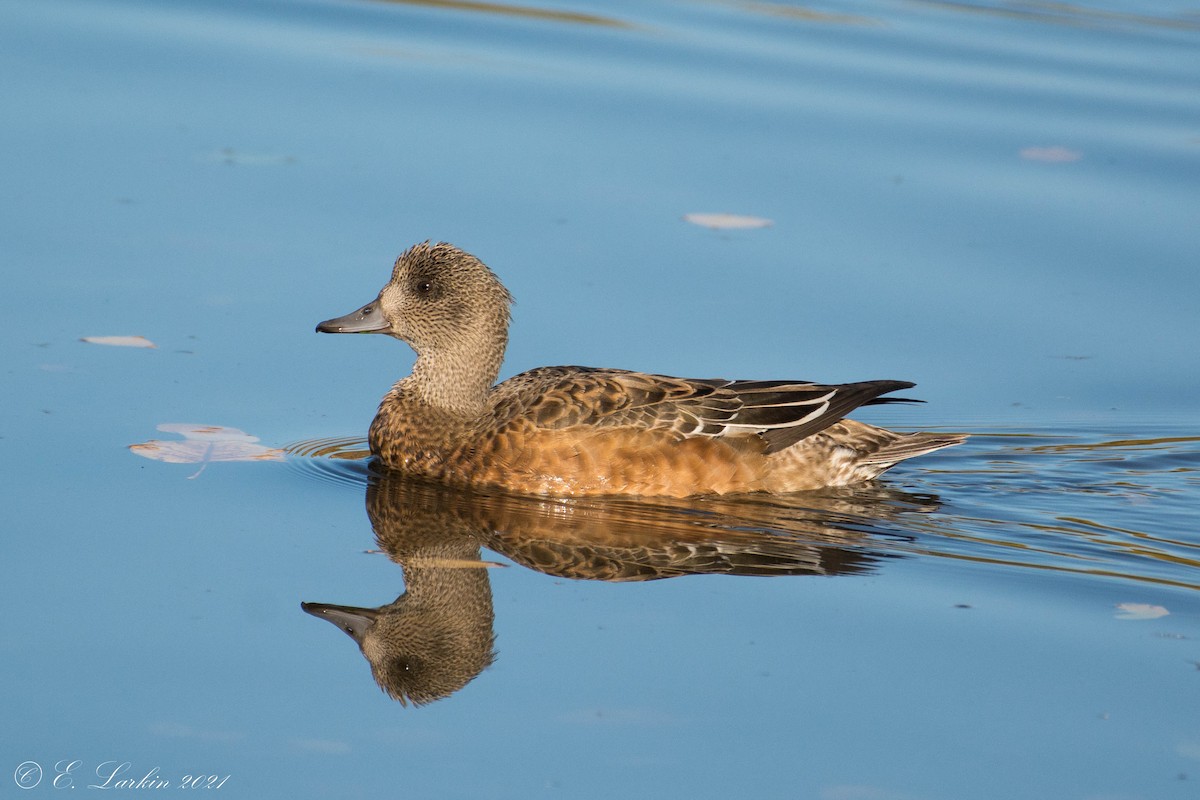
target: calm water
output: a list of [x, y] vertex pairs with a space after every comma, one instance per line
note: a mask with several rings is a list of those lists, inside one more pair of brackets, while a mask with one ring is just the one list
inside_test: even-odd
[[[810, 797], [825, 800], [1195, 798], [1200, 790], [1200, 199], [1200, 17], [1190, 3], [680, 2], [508, 5], [443, 2], [20, 2], [0, 1], [0, 213], [4, 269], [0, 447], [4, 484], [1, 794], [44, 797], [60, 787], [206, 776], [221, 797]], [[380, 394], [412, 363], [407, 347], [380, 337], [316, 337], [312, 325], [372, 299], [400, 250], [419, 239], [448, 239], [480, 255], [518, 297], [506, 375], [541, 364], [578, 363], [708, 377], [916, 380], [927, 405], [861, 413], [879, 425], [972, 432], [967, 445], [902, 465], [875, 486], [782, 499], [558, 503], [373, 478], [358, 450]], [[371, 609], [415, 644], [391, 690], [424, 706], [390, 698], [351, 639], [300, 609], [301, 602]], [[709, 230], [683, 217], [716, 211], [771, 220], [767, 228]], [[149, 443], [184, 464], [138, 458], [127, 446]], [[79, 341], [141, 335], [153, 349]], [[421, 637], [437, 629], [455, 644], [438, 650]]]

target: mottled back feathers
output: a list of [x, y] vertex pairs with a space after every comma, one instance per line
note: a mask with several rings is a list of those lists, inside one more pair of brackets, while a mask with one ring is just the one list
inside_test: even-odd
[[780, 451], [840, 420], [854, 408], [878, 402], [881, 394], [913, 387], [911, 382], [881, 380], [838, 385], [827, 385], [794, 381], [760, 381], [709, 379], [689, 379], [620, 370], [567, 366], [540, 368], [518, 375], [496, 388], [493, 419], [501, 425], [518, 420], [531, 422], [538, 429], [562, 431], [576, 427], [607, 428], [622, 427], [669, 431], [681, 439], [695, 437], [758, 436], [765, 442], [764, 454]]

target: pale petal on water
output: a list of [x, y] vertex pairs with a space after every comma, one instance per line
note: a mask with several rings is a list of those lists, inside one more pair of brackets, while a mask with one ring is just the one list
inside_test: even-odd
[[81, 341], [94, 344], [113, 346], [144, 348], [157, 348], [154, 343], [142, 336], [90, 336], [88, 337], [82, 337]]
[[1140, 603], [1121, 603], [1116, 606], [1119, 612], [1115, 615], [1117, 619], [1130, 620], [1149, 620], [1167, 616], [1170, 612], [1163, 606]]
[[1034, 161], [1061, 163], [1078, 161], [1083, 158], [1083, 153], [1061, 146], [1030, 146], [1020, 150], [1019, 154], [1022, 159]]
[[686, 222], [713, 229], [748, 229], [768, 227], [773, 224], [772, 220], [760, 217], [722, 213], [688, 213], [683, 218]]

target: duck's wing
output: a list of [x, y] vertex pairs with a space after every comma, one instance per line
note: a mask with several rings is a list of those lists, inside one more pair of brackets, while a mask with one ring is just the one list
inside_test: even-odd
[[693, 574], [772, 575], [833, 574], [841, 572], [864, 571], [873, 559], [850, 550], [821, 545], [781, 534], [707, 531], [705, 536], [684, 540], [674, 540], [669, 533], [644, 526], [640, 533], [645, 542], [611, 546], [600, 543], [575, 542], [561, 536], [558, 530], [543, 538], [521, 538], [506, 530], [492, 532], [487, 545], [513, 560], [536, 571], [559, 577], [619, 582], [656, 580]]
[[765, 452], [777, 452], [837, 422], [858, 406], [889, 402], [914, 402], [880, 395], [914, 386], [911, 382], [883, 380], [834, 385], [797, 381], [754, 381], [711, 379], [688, 379], [628, 371], [574, 367], [550, 367], [523, 373], [497, 387], [497, 414], [504, 421], [521, 420], [541, 429], [563, 430], [579, 426], [596, 428], [629, 427], [672, 432], [680, 438], [759, 435], [765, 442]]

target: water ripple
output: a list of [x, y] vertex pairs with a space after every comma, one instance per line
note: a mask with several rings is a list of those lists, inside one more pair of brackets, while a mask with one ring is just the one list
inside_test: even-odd
[[370, 452], [367, 441], [360, 437], [330, 437], [293, 442], [283, 448], [288, 466], [309, 477], [333, 483], [353, 485], [365, 488], [369, 479]]
[[1200, 589], [1200, 533], [1194, 497], [1200, 481], [1200, 437], [1173, 435], [1153, 430], [1119, 434], [1101, 431], [1074, 430], [1039, 433], [989, 432], [974, 436], [969, 445], [941, 460], [953, 466], [925, 472], [928, 488], [941, 495], [945, 506], [936, 518], [911, 521], [923, 534], [911, 549], [925, 554], [1007, 565], [1113, 577]]

